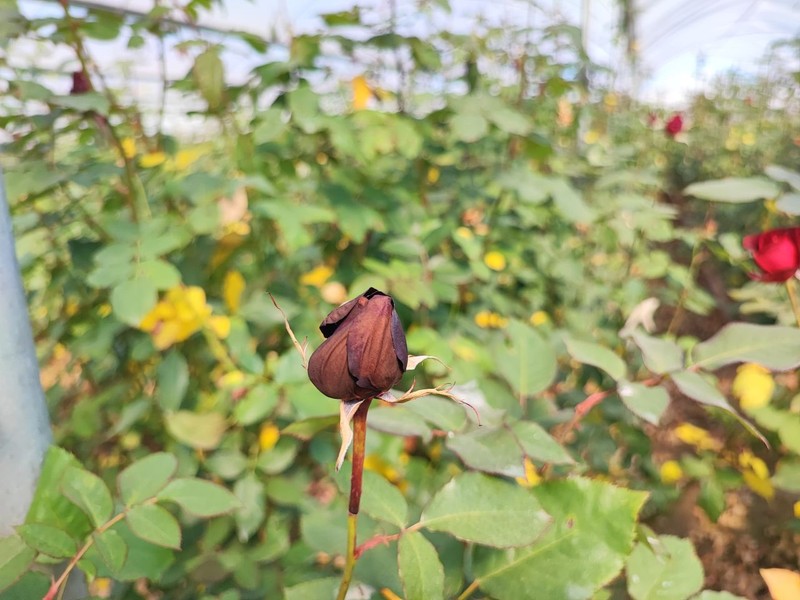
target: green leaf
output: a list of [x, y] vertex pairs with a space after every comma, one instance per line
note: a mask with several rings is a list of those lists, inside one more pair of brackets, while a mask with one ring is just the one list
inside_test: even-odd
[[680, 391], [687, 396], [703, 404], [720, 408], [730, 412], [734, 412], [724, 395], [719, 391], [715, 384], [710, 381], [713, 378], [709, 375], [704, 376], [691, 370], [672, 374], [672, 379]]
[[398, 567], [400, 578], [402, 582], [406, 600], [440, 600], [444, 598], [444, 569], [433, 545], [420, 533], [416, 531], [402, 535], [398, 543]]
[[278, 395], [276, 387], [264, 384], [258, 384], [251, 389], [244, 398], [240, 400], [234, 409], [233, 414], [234, 418], [242, 425], [249, 425], [260, 421], [276, 408], [278, 400]]
[[708, 370], [713, 370], [726, 365], [739, 362], [750, 362], [757, 363], [771, 370], [783, 371], [793, 369], [800, 366], [800, 329], [793, 327], [785, 327], [773, 325], [758, 325], [746, 323], [732, 323], [725, 326], [711, 338], [694, 346], [692, 356], [695, 365]]
[[778, 199], [775, 206], [778, 210], [793, 216], [800, 215], [800, 193], [783, 193]]
[[181, 275], [179, 271], [175, 266], [164, 260], [160, 259], [142, 261], [138, 266], [138, 273], [153, 284], [157, 290], [166, 290], [174, 287], [180, 284], [181, 280]]
[[36, 523], [29, 523], [17, 527], [17, 533], [25, 542], [29, 546], [39, 552], [55, 558], [64, 558], [71, 557], [77, 552], [77, 542], [66, 532], [58, 528], [48, 525]]
[[155, 284], [146, 277], [124, 281], [112, 288], [110, 302], [115, 315], [120, 321], [133, 327], [137, 327], [146, 314], [155, 306], [158, 299], [158, 293]]
[[467, 420], [465, 409], [452, 401], [447, 399], [433, 396], [426, 396], [415, 400], [407, 405], [407, 409], [423, 418], [429, 423], [434, 426], [445, 431], [460, 431], [466, 426]]
[[166, 411], [177, 410], [186, 394], [189, 383], [189, 371], [188, 364], [182, 353], [176, 349], [171, 349], [156, 368], [156, 378], [157, 384], [155, 392], [155, 397], [161, 408]]
[[268, 475], [274, 475], [283, 472], [292, 464], [300, 449], [300, 445], [295, 439], [288, 437], [281, 437], [273, 448], [267, 451], [263, 451], [259, 456], [257, 464], [257, 468], [264, 473]]
[[643, 361], [646, 367], [652, 372], [658, 374], [668, 373], [681, 370], [684, 365], [684, 357], [683, 352], [679, 346], [670, 340], [661, 339], [650, 336], [637, 329], [632, 335], [632, 339], [642, 352]]
[[164, 418], [168, 432], [178, 441], [196, 449], [211, 450], [218, 446], [227, 427], [226, 419], [222, 414], [214, 412], [199, 414], [189, 411], [182, 410], [166, 414]]
[[685, 600], [702, 589], [704, 577], [703, 568], [690, 540], [665, 535], [651, 541], [650, 545], [639, 543], [635, 546], [626, 563], [628, 591], [634, 600]]
[[158, 494], [159, 501], [169, 500], [178, 504], [186, 511], [200, 517], [209, 517], [231, 512], [241, 505], [233, 493], [223, 487], [212, 482], [197, 478], [180, 478], [172, 481]]
[[515, 421], [511, 426], [514, 435], [527, 456], [531, 458], [545, 463], [562, 464], [573, 464], [574, 462], [568, 451], [538, 424], [530, 421]]
[[10, 587], [3, 589], [2, 581], [0, 584], [0, 590], [2, 593], [2, 600], [27, 600], [44, 598], [51, 586], [51, 582], [45, 573], [28, 570], [14, 583]]
[[127, 555], [121, 569], [115, 574], [115, 578], [124, 581], [133, 581], [137, 579], [146, 578], [154, 581], [159, 580], [161, 576], [170, 566], [174, 561], [174, 552], [168, 548], [153, 544], [142, 539], [132, 532], [128, 522], [123, 520], [112, 528], [122, 539], [123, 543], [127, 546]]
[[303, 441], [307, 441], [311, 439], [318, 433], [326, 429], [334, 427], [339, 421], [339, 416], [325, 416], [323, 417], [313, 417], [294, 422], [287, 426], [281, 430], [281, 435], [289, 435]]
[[103, 532], [93, 534], [94, 541], [94, 545], [102, 559], [116, 577], [123, 567], [127, 558], [128, 550], [128, 546], [118, 532], [112, 528]]
[[528, 545], [536, 540], [548, 526], [550, 520], [540, 504], [527, 489], [482, 474], [469, 472], [457, 476], [438, 491], [423, 512], [419, 522], [429, 530], [446, 532], [462, 540], [503, 548]]
[[235, 514], [235, 518], [239, 540], [245, 542], [260, 528], [265, 516], [265, 506], [266, 502], [264, 486], [254, 473], [250, 473], [235, 483], [234, 493], [240, 504], [240, 508]]
[[645, 421], [657, 426], [670, 401], [669, 393], [661, 386], [654, 386], [650, 387], [639, 383], [620, 382], [618, 393], [622, 401], [629, 410]]
[[749, 178], [727, 178], [696, 183], [687, 186], [684, 190], [684, 195], [693, 196], [705, 200], [733, 203], [742, 203], [754, 201], [763, 198], [774, 198], [780, 191], [777, 185], [768, 179], [757, 177]]
[[104, 482], [97, 476], [81, 468], [72, 466], [67, 468], [67, 470], [61, 483], [61, 489], [64, 495], [87, 515], [96, 527], [103, 525], [111, 518], [113, 510], [113, 503], [110, 491]]
[[83, 94], [71, 95], [54, 95], [49, 98], [49, 102], [53, 105], [82, 112], [93, 111], [101, 115], [108, 115], [110, 107], [109, 100], [102, 94], [98, 92], [88, 92]]
[[523, 462], [524, 458], [524, 453], [515, 439], [506, 429], [491, 429], [481, 428], [465, 434], [458, 434], [446, 440], [447, 447], [452, 451], [457, 454], [464, 464], [476, 470], [514, 477], [524, 476]]
[[138, 537], [143, 540], [162, 547], [179, 549], [181, 542], [181, 531], [178, 522], [167, 510], [157, 505], [140, 505], [132, 508], [126, 513], [126, 520], [132, 532]]
[[617, 380], [621, 379], [625, 376], [626, 366], [624, 362], [619, 356], [609, 349], [596, 343], [577, 340], [567, 335], [564, 340], [569, 354], [579, 362], [597, 367], [607, 372], [613, 379]]
[[765, 174], [772, 179], [780, 182], [787, 183], [796, 190], [800, 192], [800, 173], [778, 165], [770, 165], [765, 168]]
[[497, 600], [539, 600], [543, 598], [590, 598], [592, 593], [618, 574], [632, 548], [637, 517], [647, 497], [646, 493], [623, 489], [607, 483], [581, 478], [549, 482], [536, 487], [531, 490], [555, 521], [532, 546], [504, 551], [486, 549], [476, 553], [474, 568], [481, 589]]
[[512, 387], [517, 394], [524, 396], [535, 394], [547, 388], [555, 377], [557, 368], [555, 354], [551, 345], [535, 330], [525, 323], [512, 319], [507, 329], [510, 345], [505, 348], [497, 348], [495, 363], [497, 369]]
[[403, 405], [373, 408], [369, 414], [368, 426], [373, 429], [387, 433], [403, 436], [419, 436], [425, 441], [429, 441], [432, 436], [431, 430], [423, 419]]
[[476, 113], [458, 113], [453, 116], [450, 121], [450, 128], [455, 138], [460, 141], [470, 143], [478, 141], [487, 135], [489, 128], [489, 123], [484, 117]]
[[[406, 524], [408, 512], [408, 504], [399, 490], [382, 476], [372, 471], [365, 470], [363, 473], [361, 510], [373, 518], [390, 523], [402, 529]], [[343, 494], [349, 492], [350, 482], [351, 466], [348, 462], [336, 475], [335, 480]]]
[[87, 536], [93, 528], [84, 512], [61, 493], [61, 483], [65, 478], [71, 467], [80, 468], [80, 465], [74, 456], [62, 449], [52, 445], [45, 455], [35, 493], [26, 517], [26, 523], [39, 523], [51, 525], [65, 531], [74, 538], [81, 539]]
[[208, 104], [209, 110], [213, 112], [221, 108], [225, 95], [224, 66], [220, 57], [217, 47], [210, 47], [196, 57], [192, 71], [192, 75], [199, 91]]
[[300, 600], [323, 599], [334, 598], [340, 582], [339, 577], [330, 577], [328, 578], [318, 579], [298, 584], [285, 588], [284, 593], [284, 600]]
[[159, 452], [150, 455], [133, 463], [120, 472], [117, 478], [117, 485], [121, 498], [127, 507], [142, 502], [157, 495], [175, 474], [178, 466], [178, 461], [174, 455], [164, 452]]
[[703, 404], [723, 409], [732, 415], [753, 435], [759, 439], [767, 446], [769, 445], [766, 439], [752, 424], [741, 416], [728, 402], [715, 385], [716, 379], [710, 375], [704, 375], [691, 371], [685, 371], [672, 374], [672, 380], [683, 394]]
[[24, 574], [35, 557], [36, 551], [30, 547], [17, 535], [13, 535], [5, 538], [0, 538], [0, 590], [4, 590], [15, 582]]
[[712, 591], [706, 591], [701, 592], [691, 600], [747, 600], [746, 598], [732, 594], [728, 592]]
[[778, 464], [776, 470], [771, 480], [775, 486], [788, 492], [800, 493], [800, 460], [789, 458], [784, 458]]

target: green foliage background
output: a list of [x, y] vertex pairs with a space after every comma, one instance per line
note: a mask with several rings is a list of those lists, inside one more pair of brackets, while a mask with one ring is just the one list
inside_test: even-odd
[[[199, 37], [183, 45], [195, 63], [184, 79], [165, 84], [199, 101], [206, 140], [194, 145], [143, 126], [138, 109], [105, 85], [86, 49], [86, 39], [125, 39], [132, 48], [171, 32], [161, 7], [136, 20], [97, 11], [46, 19], [24, 19], [10, 0], [1, 0], [0, 38], [28, 38], [71, 47], [97, 89], [80, 95], [57, 95], [13, 66], [0, 122], [12, 138], [3, 148], [3, 164], [56, 444], [46, 461], [34, 506], [17, 536], [0, 540], [1, 597], [36, 598], [50, 586], [43, 567], [77, 555], [96, 595], [134, 599], [159, 590], [170, 598], [329, 598], [338, 585], [345, 543], [347, 471], [335, 475], [338, 405], [312, 388], [268, 293], [274, 296], [298, 334], [318, 345], [318, 323], [335, 305], [372, 285], [394, 296], [412, 354], [436, 355], [446, 366], [427, 360], [400, 387], [445, 385], [476, 408], [482, 423], [460, 405], [435, 397], [370, 409], [360, 542], [387, 535], [391, 541], [364, 551], [355, 570], [356, 587], [365, 598], [705, 598], [703, 568], [689, 540], [658, 534], [647, 526], [693, 481], [701, 487], [699, 504], [715, 521], [731, 493], [749, 488], [799, 492], [797, 382], [780, 380], [772, 403], [742, 416], [729, 392], [724, 366], [746, 361], [784, 372], [800, 364], [800, 339], [784, 289], [750, 282], [740, 237], [800, 213], [800, 175], [788, 169], [800, 163], [797, 73], [775, 72], [763, 82], [720, 81], [711, 97], [698, 97], [687, 114], [688, 130], [673, 139], [661, 130], [666, 114], [596, 85], [587, 86], [582, 73], [600, 73], [581, 50], [579, 30], [566, 26], [465, 36], [443, 32], [422, 40], [365, 23], [358, 11], [327, 16], [325, 33], [294, 37], [286, 58], [268, 61], [262, 41], [242, 36], [264, 60], [243, 85], [227, 86], [221, 45]], [[158, 303], [202, 287], [210, 314], [197, 319], [187, 339], [160, 347], [142, 322]], [[714, 432], [673, 452], [682, 474], [665, 479], [652, 448], [671, 399], [683, 406], [668, 423], [693, 419]], [[360, 65], [365, 81], [336, 83], [328, 66], [332, 56]], [[769, 471], [747, 484], [748, 467], [736, 458], [749, 448], [762, 456]], [[732, 176], [742, 179], [687, 190], [688, 183]], [[659, 303], [654, 322], [646, 309], [652, 297]], [[784, 519], [787, 530], [799, 525], [789, 510]], [[772, 443], [766, 451], [752, 421]], [[204, 3], [190, 2], [185, 9], [191, 17]], [[162, 311], [160, 328], [178, 317]]]

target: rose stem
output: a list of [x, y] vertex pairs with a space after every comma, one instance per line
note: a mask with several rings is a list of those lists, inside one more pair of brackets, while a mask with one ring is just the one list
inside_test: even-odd
[[347, 551], [345, 568], [337, 597], [337, 600], [344, 600], [351, 582], [356, 560], [356, 535], [357, 521], [362, 491], [363, 470], [365, 449], [367, 412], [372, 399], [366, 399], [357, 410], [353, 418], [353, 428], [354, 432], [348, 520], [347, 531]]
[[794, 280], [790, 279], [785, 282], [786, 286], [793, 310], [798, 326], [800, 326], [800, 304], [798, 304], [798, 300]]

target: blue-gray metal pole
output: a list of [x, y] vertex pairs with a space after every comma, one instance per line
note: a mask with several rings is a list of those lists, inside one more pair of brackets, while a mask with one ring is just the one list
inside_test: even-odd
[[0, 169], [0, 538], [13, 533], [13, 528], [23, 522], [32, 499], [44, 454], [51, 441], [51, 433], [45, 400], [39, 377], [39, 370], [18, 263], [17, 263], [9, 210], [2, 173]]

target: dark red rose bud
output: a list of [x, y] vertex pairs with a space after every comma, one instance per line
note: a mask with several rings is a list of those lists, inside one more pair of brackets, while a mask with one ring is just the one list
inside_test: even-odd
[[70, 91], [70, 95], [78, 95], [92, 91], [93, 87], [90, 79], [85, 71], [77, 71], [72, 73], [72, 86]]
[[759, 234], [746, 236], [743, 241], [743, 247], [751, 252], [754, 260], [763, 273], [762, 275], [750, 275], [755, 279], [768, 282], [782, 282], [792, 278], [800, 267], [800, 227], [769, 230]]
[[664, 128], [665, 132], [668, 136], [673, 138], [683, 130], [683, 124], [684, 126], [682, 115], [676, 114], [669, 119], [666, 123]]
[[388, 390], [401, 379], [408, 362], [408, 351], [404, 332], [391, 297], [371, 287], [365, 293], [333, 310], [321, 323], [320, 330], [327, 339], [313, 352], [308, 364], [308, 375], [313, 384], [326, 396], [346, 401], [372, 398]]

